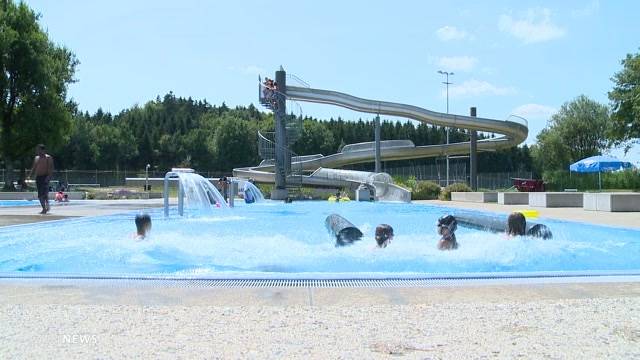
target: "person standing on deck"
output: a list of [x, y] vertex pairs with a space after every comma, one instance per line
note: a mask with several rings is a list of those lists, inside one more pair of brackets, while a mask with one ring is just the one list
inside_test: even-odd
[[54, 171], [53, 157], [46, 153], [45, 145], [41, 144], [36, 146], [36, 156], [34, 160], [30, 175], [29, 177], [32, 178], [35, 172], [35, 178], [38, 194], [38, 198], [42, 207], [40, 214], [46, 214], [50, 209], [48, 197], [49, 189], [49, 183]]

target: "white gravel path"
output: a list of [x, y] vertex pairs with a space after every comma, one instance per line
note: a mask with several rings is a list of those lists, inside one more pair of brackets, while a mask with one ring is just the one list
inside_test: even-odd
[[28, 305], [4, 304], [0, 306], [0, 359], [138, 358], [236, 358], [367, 359], [388, 358], [427, 359], [540, 358], [563, 359], [640, 359], [640, 298], [636, 297], [609, 299], [544, 300], [531, 302], [418, 304], [414, 305], [331, 306], [169, 306], [103, 305]]

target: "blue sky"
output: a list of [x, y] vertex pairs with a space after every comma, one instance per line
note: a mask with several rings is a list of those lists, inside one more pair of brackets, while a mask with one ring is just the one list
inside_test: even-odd
[[[80, 108], [92, 112], [99, 108], [116, 113], [135, 104], [142, 104], [172, 90], [178, 96], [189, 96], [218, 104], [224, 101], [231, 106], [257, 103], [257, 74], [271, 76], [280, 65], [316, 88], [335, 90], [362, 97], [410, 104], [444, 112], [446, 103], [442, 76], [436, 70], [452, 71], [450, 94], [450, 113], [467, 114], [470, 106], [478, 107], [478, 116], [504, 119], [513, 113], [529, 119], [530, 134], [527, 142], [532, 144], [549, 117], [564, 103], [582, 94], [608, 105], [607, 93], [612, 87], [611, 76], [621, 69], [620, 60], [628, 54], [640, 51], [639, 1], [564, 1], [560, 2], [518, 1], [322, 1], [111, 1], [29, 0], [28, 4], [42, 14], [41, 22], [54, 41], [73, 50], [81, 63], [69, 94], [80, 104]], [[352, 119], [371, 117], [335, 107], [302, 103], [295, 111], [320, 118], [337, 117]], [[626, 158], [638, 164], [640, 156], [637, 146]]]

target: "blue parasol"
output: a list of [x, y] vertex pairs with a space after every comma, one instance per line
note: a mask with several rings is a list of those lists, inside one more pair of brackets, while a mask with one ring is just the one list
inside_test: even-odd
[[599, 187], [601, 190], [601, 172], [616, 171], [634, 167], [630, 162], [622, 161], [616, 158], [609, 156], [593, 156], [582, 160], [570, 165], [570, 171], [582, 173], [593, 173], [597, 172], [599, 175]]

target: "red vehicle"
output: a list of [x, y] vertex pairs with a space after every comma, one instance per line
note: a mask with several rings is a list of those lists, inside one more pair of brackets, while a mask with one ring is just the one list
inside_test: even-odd
[[512, 178], [513, 182], [513, 186], [520, 192], [544, 192], [545, 190], [544, 184], [543, 180], [530, 179], [516, 178]]

